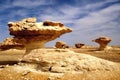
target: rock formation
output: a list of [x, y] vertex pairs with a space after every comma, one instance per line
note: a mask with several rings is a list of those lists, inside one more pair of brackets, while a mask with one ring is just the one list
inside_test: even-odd
[[64, 25], [64, 24], [56, 22], [46, 21], [42, 24], [45, 26], [58, 26], [63, 27]]
[[18, 49], [23, 49], [24, 47], [25, 46], [17, 41], [21, 41], [15, 38], [8, 38], [4, 40], [0, 45], [0, 49], [5, 50], [13, 48]]
[[56, 41], [55, 47], [58, 48], [64, 48], [62, 49], [67, 48], [69, 47], [69, 45], [68, 47], [66, 43], [62, 41], [58, 41], [57, 43]]
[[112, 71], [116, 70], [120, 71], [120, 64], [118, 67], [118, 64], [113, 62], [102, 59], [92, 56], [85, 54], [76, 53], [70, 50], [66, 49], [35, 49], [37, 50], [32, 50], [29, 54], [24, 56], [23, 61], [31, 63], [37, 63], [38, 65], [37, 69], [45, 72], [62, 73], [75, 71], [74, 72], [94, 71]]
[[86, 44], [78, 43], [76, 44], [75, 45], [76, 48], [80, 48]]
[[110, 44], [111, 40], [109, 37], [100, 37], [94, 40], [91, 41], [98, 43], [100, 45], [99, 50], [106, 50], [110, 47], [107, 46], [109, 42]]
[[13, 37], [17, 39], [21, 41], [17, 41], [18, 43], [23, 44], [26, 48], [26, 53], [27, 53], [31, 52], [29, 51], [33, 49], [43, 48], [46, 42], [47, 43], [49, 41], [53, 40], [59, 37], [63, 34], [71, 32], [72, 30], [68, 28], [61, 23], [47, 21], [43, 22], [36, 22], [36, 18], [29, 18], [16, 22], [10, 22], [8, 23], [10, 34], [11, 35], [15, 36], [16, 37]]
[[[72, 30], [66, 27], [61, 23], [48, 21], [36, 23], [36, 18], [29, 18], [25, 19], [21, 20], [23, 21], [13, 22], [9, 22], [8, 24], [10, 32], [10, 34], [14, 36], [13, 38], [9, 38], [4, 41], [4, 45], [3, 43], [1, 43], [1, 47], [8, 48], [12, 46], [16, 47], [16, 46], [20, 47], [22, 46], [26, 47], [26, 55], [23, 56], [22, 61], [25, 61], [14, 65], [15, 66], [9, 66], [4, 68], [0, 68], [0, 75], [1, 75], [0, 79], [3, 80], [3, 79], [8, 80], [13, 80], [11, 79], [20, 80], [44, 80], [90, 80], [100, 80], [104, 79], [103, 74], [104, 73], [109, 73], [107, 76], [106, 80], [110, 79], [111, 80], [115, 79], [116, 78], [116, 73], [118, 76], [117, 77], [119, 78], [119, 74], [117, 74], [120, 70], [120, 64], [92, 56], [86, 54], [78, 53], [75, 52], [67, 49], [48, 49], [42, 48], [46, 42], [53, 40], [61, 36], [61, 35], [72, 31]], [[110, 39], [106, 37], [100, 37], [100, 38], [93, 40], [96, 42], [100, 44], [100, 50], [103, 50], [111, 40], [112, 39]], [[62, 42], [57, 42], [55, 46], [58, 48], [62, 48], [66, 47], [66, 43]], [[71, 77], [65, 75], [69, 73]], [[80, 78], [81, 75], [84, 77], [81, 79]], [[100, 75], [96, 77], [95, 73], [96, 74]], [[97, 73], [99, 72], [103, 72], [101, 74]], [[63, 78], [65, 76], [67, 77], [64, 79]], [[9, 73], [11, 75], [6, 75]], [[115, 77], [110, 77], [111, 75]], [[112, 72], [114, 72], [115, 73], [110, 73]], [[39, 76], [35, 76], [38, 75], [39, 73]], [[47, 73], [47, 78], [46, 76]], [[87, 73], [87, 77], [86, 75]], [[92, 77], [91, 75], [92, 73]], [[77, 74], [77, 78], [76, 76]], [[101, 76], [102, 74], [102, 78]]]

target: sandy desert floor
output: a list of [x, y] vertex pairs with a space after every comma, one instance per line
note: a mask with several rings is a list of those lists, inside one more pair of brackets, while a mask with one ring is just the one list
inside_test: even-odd
[[119, 48], [115, 50], [103, 51], [97, 51], [97, 49], [96, 48], [90, 49], [82, 49], [72, 48], [71, 50], [75, 51], [76, 52], [90, 55], [98, 57], [104, 59], [111, 61], [120, 63], [120, 49]]
[[[57, 77], [53, 79], [49, 78], [49, 74], [43, 75], [36, 72], [32, 73], [26, 72], [27, 75], [21, 75], [25, 72], [23, 71], [19, 71], [18, 73], [14, 73], [14, 68], [11, 67], [15, 66], [17, 67], [16, 65], [23, 56], [25, 52], [25, 50], [19, 50], [11, 49], [13, 50], [0, 51], [0, 68], [4, 68], [0, 71], [0, 80], [120, 80], [120, 76], [119, 78], [120, 72], [116, 71], [118, 72], [114, 71], [110, 72], [111, 71], [106, 72], [102, 71], [94, 72], [90, 72], [82, 74], [74, 75], [70, 73], [66, 73], [62, 78]], [[70, 48], [69, 49], [74, 51], [78, 53], [91, 55], [97, 57], [110, 61], [118, 63], [120, 63], [120, 47], [116, 47], [117, 49], [110, 50], [106, 51], [97, 51], [97, 48]], [[8, 66], [5, 68], [4, 67], [4, 66]], [[31, 76], [32, 74], [32, 78], [30, 78]], [[114, 76], [111, 75], [114, 74]], [[15, 76], [17, 77], [14, 77]], [[94, 76], [96, 77], [93, 77]]]

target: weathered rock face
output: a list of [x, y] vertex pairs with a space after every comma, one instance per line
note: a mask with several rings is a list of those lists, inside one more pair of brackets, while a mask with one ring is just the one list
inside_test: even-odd
[[62, 49], [67, 48], [69, 47], [69, 45], [68, 47], [66, 43], [62, 41], [58, 41], [57, 43], [56, 41], [55, 47], [58, 48], [64, 48]]
[[[55, 37], [56, 38], [65, 33], [71, 32], [72, 30], [64, 26], [62, 23], [48, 22], [44, 21], [46, 22], [36, 22], [36, 18], [26, 18], [28, 19], [23, 19], [23, 20], [16, 22], [9, 22], [8, 24], [10, 32], [11, 35], [18, 36], [31, 36], [29, 35], [36, 36], [40, 36], [38, 35], [42, 36], [45, 36], [50, 35], [48, 36]], [[62, 28], [61, 26], [62, 24]]]
[[[18, 42], [18, 41], [20, 41], [20, 40], [16, 39], [16, 38], [8, 38], [2, 42], [0, 45], [0, 49], [4, 50], [11, 49], [11, 48], [23, 49], [24, 48], [24, 45]], [[21, 41], [22, 41], [22, 40]]]
[[113, 62], [108, 61], [103, 59], [98, 58], [85, 54], [76, 53], [70, 50], [66, 49], [35, 49], [37, 50], [33, 50], [28, 54], [24, 56], [23, 61], [25, 61], [31, 63], [35, 63], [33, 64], [37, 63], [39, 66], [36, 68], [39, 70], [47, 72], [62, 73], [72, 71], [77, 72], [81, 71], [79, 72], [90, 71], [111, 71], [116, 70], [120, 71], [120, 64], [118, 67], [118, 64]]
[[[44, 47], [44, 44], [49, 41], [53, 40], [59, 37], [63, 34], [71, 32], [72, 30], [68, 28], [61, 23], [47, 21], [43, 22], [36, 22], [36, 18], [28, 18], [17, 22], [10, 22], [8, 23], [10, 34], [10, 35], [14, 35], [15, 37], [13, 38], [19, 39], [20, 44], [23, 44], [26, 48], [28, 53], [29, 51], [30, 50]], [[20, 41], [23, 40], [24, 40], [24, 42]]]
[[100, 45], [99, 50], [107, 50], [108, 48], [107, 44], [108, 45], [109, 42], [110, 44], [111, 40], [109, 37], [100, 37], [94, 40], [91, 41], [98, 43]]
[[78, 43], [76, 44], [75, 45], [76, 48], [80, 48], [86, 44]]

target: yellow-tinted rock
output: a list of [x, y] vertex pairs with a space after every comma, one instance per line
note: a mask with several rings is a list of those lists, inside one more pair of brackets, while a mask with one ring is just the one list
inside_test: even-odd
[[58, 41], [57, 43], [56, 41], [55, 47], [58, 48], [68, 48], [67, 44], [66, 43], [62, 41]]
[[[19, 40], [16, 38], [8, 38], [4, 40], [0, 45], [0, 49], [4, 50], [14, 48], [18, 48], [19, 49], [24, 48], [24, 46], [21, 42], [20, 44], [20, 40]], [[23, 41], [21, 39], [22, 43]]]
[[20, 21], [14, 22], [9, 22], [8, 25], [9, 27], [10, 35], [13, 35], [14, 37], [13, 41], [17, 41], [17, 43], [24, 45], [26, 49], [26, 53], [27, 53], [31, 52], [29, 51], [33, 49], [43, 48], [46, 42], [48, 42], [55, 39], [59, 37], [63, 34], [68, 33], [73, 31], [69, 28], [63, 25], [62, 23], [49, 21], [41, 22], [36, 22], [37, 19], [35, 18], [27, 18]]
[[16, 36], [30, 36], [30, 35], [34, 36], [41, 35], [41, 36], [44, 35], [42, 36], [47, 35], [55, 35], [55, 37], [59, 37], [61, 35], [65, 33], [68, 33], [72, 31], [72, 30], [65, 26], [61, 23], [53, 22], [48, 22], [50, 23], [46, 22], [35, 22], [35, 20], [34, 19], [36, 18], [28, 18], [26, 19], [21, 20], [23, 21], [14, 22], [10, 22], [8, 23], [10, 34]]
[[99, 50], [107, 50], [108, 48], [107, 44], [108, 45], [109, 42], [110, 44], [111, 40], [109, 37], [100, 37], [94, 40], [91, 41], [98, 43], [100, 45]]

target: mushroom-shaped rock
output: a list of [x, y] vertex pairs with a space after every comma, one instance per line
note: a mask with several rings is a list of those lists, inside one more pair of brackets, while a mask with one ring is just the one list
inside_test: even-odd
[[[63, 23], [51, 22], [46, 21], [44, 22], [34, 22], [35, 21], [34, 18], [28, 18], [26, 19], [21, 20], [23, 21], [13, 22], [9, 22], [8, 24], [10, 32], [11, 35], [18, 36], [31, 36], [29, 35], [34, 36], [40, 36], [38, 35], [44, 36], [48, 35], [52, 37], [55, 37], [56, 38], [65, 33], [67, 33], [73, 31], [62, 24]], [[26, 20], [28, 19], [28, 21]], [[31, 20], [33, 19], [33, 21]], [[52, 24], [49, 24], [50, 23]]]
[[100, 37], [94, 40], [91, 41], [98, 43], [100, 45], [99, 50], [104, 50], [108, 49], [108, 46], [107, 46], [109, 42], [110, 44], [111, 40], [109, 37]]
[[66, 43], [62, 41], [58, 41], [57, 43], [56, 41], [55, 47], [58, 48], [64, 48], [62, 49], [67, 48], [68, 48], [67, 44]]
[[0, 45], [0, 49], [5, 50], [13, 48], [19, 49], [23, 49], [24, 47], [24, 45], [18, 42], [17, 43], [18, 39], [12, 38], [8, 38], [4, 40]]
[[76, 44], [75, 45], [76, 48], [80, 48], [86, 44], [78, 43]]
[[8, 23], [10, 34], [15, 36], [16, 38], [23, 39], [26, 41], [24, 44], [27, 50], [29, 50], [39, 48], [44, 47], [44, 44], [49, 41], [53, 40], [59, 37], [63, 34], [71, 32], [72, 30], [65, 26], [61, 23], [55, 22], [46, 21], [44, 22], [36, 22], [36, 18], [28, 18], [17, 22], [10, 22]]

